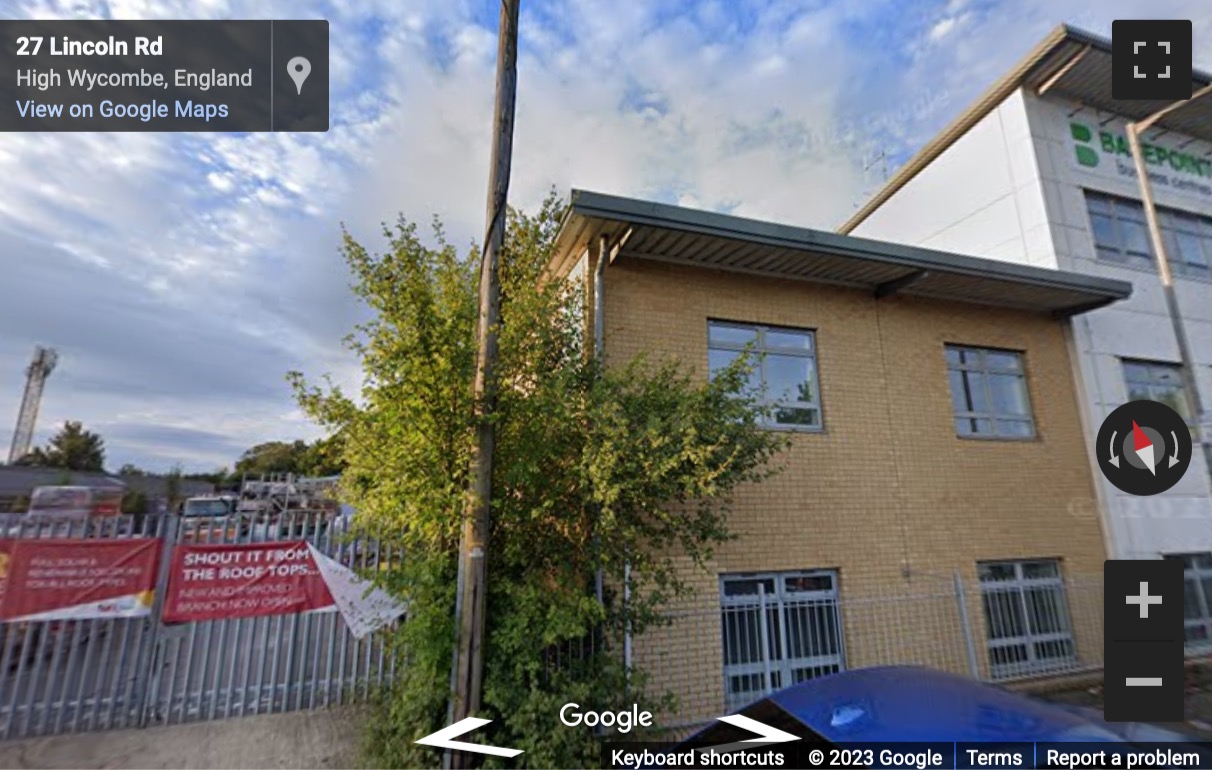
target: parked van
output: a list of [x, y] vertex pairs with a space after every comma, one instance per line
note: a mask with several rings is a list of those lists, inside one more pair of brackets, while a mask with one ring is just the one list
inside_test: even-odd
[[33, 517], [78, 520], [82, 520], [96, 516], [116, 516], [120, 514], [124, 489], [120, 487], [58, 486], [42, 486], [34, 489], [31, 495], [30, 504], [26, 515]]
[[118, 517], [121, 513], [121, 506], [124, 489], [119, 487], [60, 486], [41, 486], [32, 491], [27, 512], [4, 515], [0, 533], [9, 537], [40, 537], [69, 536], [68, 528], [72, 534], [81, 534], [84, 530], [75, 523], [91, 522], [88, 526], [99, 531], [112, 529], [116, 535], [117, 525], [102, 524], [101, 520], [114, 521], [108, 517]]

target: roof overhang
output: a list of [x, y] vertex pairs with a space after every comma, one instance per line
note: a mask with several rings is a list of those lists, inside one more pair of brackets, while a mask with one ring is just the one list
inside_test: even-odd
[[1129, 282], [991, 260], [598, 193], [574, 190], [567, 215], [558, 233], [549, 272], [553, 278], [565, 276], [585, 250], [605, 236], [616, 260], [641, 260], [850, 287], [871, 292], [875, 298], [898, 294], [1002, 307], [1066, 316], [1091, 310], [1130, 296]]
[[[1112, 97], [1111, 74], [1112, 45], [1110, 40], [1067, 25], [1060, 25], [909, 160], [861, 208], [837, 229], [848, 234], [976, 124], [1018, 89], [1027, 88], [1038, 94], [1055, 95], [1087, 107], [1133, 120], [1144, 119], [1173, 104], [1173, 100], [1116, 100]], [[1156, 122], [1153, 129], [1179, 133], [1195, 139], [1212, 141], [1212, 95], [1185, 103]], [[1212, 83], [1212, 74], [1194, 70], [1192, 82], [1192, 94]]]

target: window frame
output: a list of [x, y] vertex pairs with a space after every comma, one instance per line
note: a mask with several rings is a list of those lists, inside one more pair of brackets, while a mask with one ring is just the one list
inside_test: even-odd
[[[952, 426], [958, 438], [967, 439], [1001, 441], [1033, 441], [1039, 438], [1029, 384], [1029, 376], [1025, 351], [958, 343], [944, 343], [944, 362], [946, 366], [948, 391], [952, 412]], [[997, 412], [990, 379], [992, 375], [1011, 375], [1020, 378], [1026, 411], [1024, 415]], [[985, 411], [959, 410], [956, 405], [955, 396], [951, 381], [951, 372], [959, 372], [967, 385], [966, 372], [979, 372], [982, 376], [982, 389], [985, 401], [989, 408]], [[1018, 362], [1018, 369], [991, 368], [987, 360], [990, 353], [1015, 356]], [[984, 420], [990, 423], [993, 432], [961, 432], [955, 424], [961, 420], [971, 421]], [[1024, 423], [1030, 428], [1027, 435], [1000, 432], [998, 422]], [[958, 358], [963, 359], [963, 351], [979, 353], [979, 363], [975, 365], [968, 364], [962, 360], [953, 364], [950, 354], [953, 350], [962, 354]]]
[[[1124, 357], [1120, 357], [1127, 400], [1135, 400], [1131, 394], [1133, 384], [1147, 389], [1149, 395], [1146, 400], [1156, 401], [1164, 404], [1168, 403], [1154, 397], [1156, 388], [1166, 388], [1177, 389], [1180, 395], [1184, 414], [1181, 415], [1190, 427], [1194, 428], [1196, 424], [1189, 395], [1187, 391], [1182, 363]], [[1153, 370], [1173, 372], [1179, 378], [1176, 386], [1164, 383], [1152, 375]], [[1130, 367], [1141, 367], [1150, 371], [1150, 378], [1144, 381], [1132, 379], [1129, 375]]]
[[[728, 711], [738, 709], [785, 687], [819, 676], [846, 670], [845, 636], [840, 602], [839, 573], [838, 569], [805, 569], [783, 571], [722, 573], [718, 575], [720, 604], [721, 670], [725, 706]], [[812, 655], [793, 657], [789, 654], [795, 646], [804, 646], [805, 623], [788, 620], [793, 611], [805, 609], [823, 610], [831, 616], [832, 638], [828, 638], [828, 623], [811, 623], [807, 632]], [[729, 615], [739, 618], [741, 623], [757, 623], [757, 661], [728, 662], [753, 645], [749, 633], [730, 633]], [[830, 588], [801, 591], [788, 588], [787, 581], [796, 578], [818, 578], [829, 577]], [[728, 595], [727, 585], [742, 581], [759, 581], [756, 593]], [[747, 678], [758, 683], [757, 687], [732, 687], [732, 678]], [[818, 632], [825, 647], [832, 646], [835, 652], [821, 652], [820, 643], [814, 644]], [[815, 673], [796, 680], [797, 673], [807, 669]], [[763, 583], [773, 581], [774, 591], [767, 594]], [[790, 634], [788, 630], [794, 622], [799, 634]], [[772, 614], [777, 619], [774, 630], [769, 627]]]
[[[1189, 619], [1186, 614], [1187, 604], [1184, 596], [1184, 645], [1188, 651], [1206, 651], [1212, 647], [1212, 591], [1207, 590], [1204, 585], [1204, 580], [1212, 580], [1212, 552], [1184, 552], [1164, 555], [1163, 558], [1183, 561], [1184, 593], [1194, 586], [1199, 617]], [[1193, 630], [1202, 633], [1202, 638], [1194, 639], [1190, 637]], [[1197, 560], [1207, 561], [1207, 566], [1200, 565]]]
[[[774, 408], [814, 410], [816, 414], [816, 425], [777, 422], [772, 414], [771, 419], [763, 419], [760, 423], [763, 428], [771, 430], [781, 430], [810, 433], [822, 433], [825, 429], [820, 370], [816, 329], [743, 322], [716, 318], [707, 318], [708, 371], [710, 377], [710, 356], [713, 351], [744, 353], [751, 350], [756, 357], [755, 370], [762, 392], [756, 394], [760, 404]], [[816, 401], [776, 401], [766, 397], [766, 354], [801, 358], [809, 360], [811, 369], [811, 383]], [[712, 327], [736, 329], [754, 333], [754, 341], [743, 344], [712, 341]], [[774, 346], [766, 344], [766, 336], [769, 332], [804, 335], [808, 341], [808, 349]]]
[[[1143, 205], [1139, 200], [1084, 187], [1083, 191], [1088, 221], [1096, 259], [1101, 262], [1136, 268], [1151, 266], [1157, 259], [1149, 233]], [[1212, 217], [1171, 207], [1155, 206], [1159, 224], [1168, 259], [1175, 274], [1195, 279], [1212, 280]], [[1127, 220], [1145, 226], [1147, 252], [1143, 253], [1129, 249], [1124, 233], [1124, 224]], [[1195, 237], [1200, 247], [1202, 263], [1189, 261], [1178, 240], [1180, 234]], [[1102, 217], [1110, 220], [1115, 244], [1100, 243], [1094, 217]], [[1107, 257], [1106, 252], [1114, 252], [1117, 256]]]
[[[976, 566], [984, 623], [986, 655], [991, 679], [1004, 680], [1077, 667], [1077, 648], [1061, 558], [1041, 557], [977, 561]], [[990, 612], [989, 596], [1010, 595], [1016, 598], [1024, 633], [995, 637], [991, 634], [994, 624]], [[1033, 617], [1027, 597], [1030, 590], [1050, 590], [1057, 612], [1056, 619], [1061, 631], [1037, 632], [1033, 627]], [[1014, 578], [1006, 580], [986, 580], [981, 575], [982, 567], [1013, 567]], [[1029, 578], [1024, 576], [1024, 566], [1033, 564], [1050, 564], [1055, 566], [1055, 576]], [[996, 651], [1021, 646], [1025, 660], [1014, 662], [996, 662]], [[1037, 644], [1067, 644], [1067, 653], [1054, 657], [1039, 657]]]

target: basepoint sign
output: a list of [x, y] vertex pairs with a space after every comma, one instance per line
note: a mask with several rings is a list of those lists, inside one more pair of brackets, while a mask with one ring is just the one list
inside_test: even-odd
[[[1141, 153], [1151, 182], [1156, 186], [1182, 193], [1212, 198], [1212, 160], [1200, 153], [1161, 143], [1155, 143], [1141, 140]], [[1137, 174], [1128, 138], [1124, 130], [1095, 126], [1073, 120], [1069, 125], [1069, 135], [1071, 140], [1075, 165], [1084, 172], [1135, 179]]]

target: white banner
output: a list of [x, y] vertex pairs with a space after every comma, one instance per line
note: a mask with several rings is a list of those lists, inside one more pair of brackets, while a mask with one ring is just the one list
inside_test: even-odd
[[339, 611], [353, 635], [360, 639], [376, 630], [394, 622], [406, 612], [406, 605], [385, 591], [359, 576], [350, 569], [324, 554], [309, 544], [314, 562], [325, 582]]
[[151, 614], [151, 607], [154, 595], [150, 590], [137, 594], [83, 603], [76, 605], [58, 608], [7, 619], [9, 621], [34, 621], [121, 618], [145, 617]]

